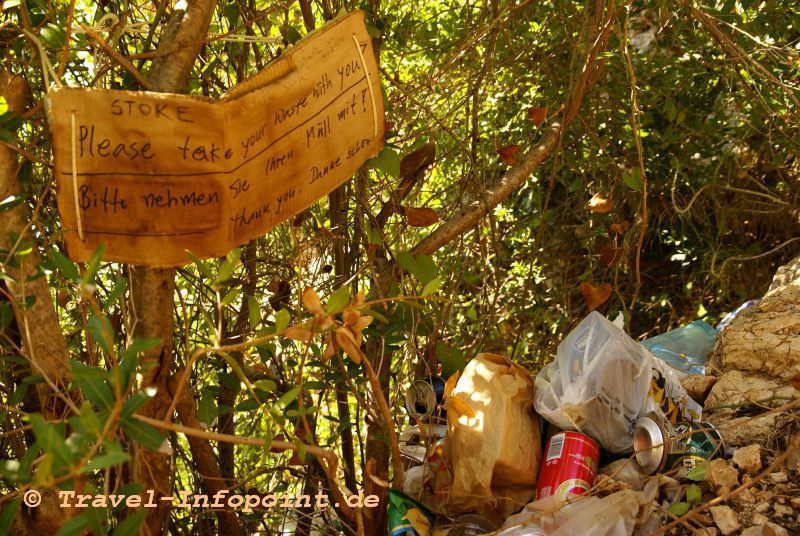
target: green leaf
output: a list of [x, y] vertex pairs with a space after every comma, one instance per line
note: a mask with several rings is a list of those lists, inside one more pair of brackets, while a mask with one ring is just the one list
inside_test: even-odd
[[637, 167], [633, 167], [630, 172], [626, 171], [622, 173], [622, 179], [625, 184], [630, 188], [638, 192], [643, 192], [643, 184], [641, 178], [641, 169]]
[[56, 534], [56, 536], [72, 536], [80, 534], [89, 528], [89, 522], [87, 513], [82, 513], [66, 522], [59, 530]]
[[392, 177], [398, 178], [400, 174], [400, 157], [398, 153], [389, 147], [384, 147], [384, 149], [376, 156], [365, 163], [368, 168], [379, 170]]
[[229, 280], [232, 276], [234, 270], [239, 261], [241, 253], [241, 248], [235, 248], [226, 255], [226, 258], [221, 265], [219, 269], [215, 285], [219, 285]]
[[435, 278], [438, 270], [431, 257], [426, 255], [419, 255], [415, 257], [409, 252], [401, 252], [395, 256], [399, 264], [416, 278], [421, 284], [426, 285]]
[[129, 438], [152, 450], [158, 449], [165, 440], [159, 431], [134, 417], [125, 418], [120, 420], [120, 424], [123, 430]]
[[235, 1], [230, 3], [222, 7], [222, 12], [229, 24], [229, 28], [234, 29], [237, 25], [239, 14], [239, 9]]
[[21, 498], [17, 497], [10, 501], [0, 514], [0, 534], [10, 534], [9, 530], [15, 516], [19, 508]]
[[88, 400], [94, 404], [100, 409], [105, 410], [109, 410], [114, 406], [115, 398], [113, 392], [104, 379], [93, 372], [99, 370], [80, 364], [73, 363], [73, 382]]
[[282, 411], [289, 405], [296, 400], [300, 391], [300, 386], [295, 386], [285, 393], [273, 404], [272, 409], [278, 412]]
[[221, 301], [220, 306], [225, 307], [231, 305], [238, 297], [241, 291], [238, 287], [232, 289], [225, 295]]
[[451, 348], [442, 341], [438, 341], [436, 344], [436, 353], [438, 361], [442, 364], [442, 375], [447, 378], [457, 371], [461, 371], [465, 368], [466, 363], [463, 351], [456, 348]]
[[125, 402], [121, 411], [121, 418], [127, 418], [132, 416], [150, 400], [155, 393], [155, 388], [150, 387], [140, 391], [139, 391], [130, 396]]
[[5, 212], [19, 205], [24, 201], [25, 197], [22, 195], [10, 195], [3, 199], [0, 203], [0, 213]]
[[139, 529], [148, 513], [146, 509], [139, 509], [125, 518], [125, 519], [121, 521], [112, 534], [112, 536], [132, 536], [138, 533]]
[[87, 328], [95, 342], [107, 353], [110, 353], [114, 344], [114, 336], [111, 324], [106, 316], [99, 316], [95, 314], [92, 314], [87, 321]]
[[50, 48], [59, 49], [64, 47], [66, 40], [66, 33], [64, 29], [52, 23], [50, 23], [41, 30], [40, 34], [43, 42], [49, 46]]
[[105, 305], [107, 309], [111, 307], [123, 294], [127, 287], [127, 280], [124, 278], [116, 278], [114, 286], [109, 293], [105, 301]]
[[441, 279], [437, 277], [428, 282], [422, 289], [421, 296], [427, 296], [436, 293], [441, 287], [442, 283]]
[[130, 460], [130, 456], [118, 446], [114, 449], [109, 449], [107, 453], [94, 458], [82, 468], [81, 467], [80, 474], [86, 474], [98, 470], [100, 470], [127, 462]]
[[100, 420], [88, 401], [84, 400], [82, 404], [78, 420], [85, 433], [98, 437], [102, 430], [102, 426]]
[[219, 414], [215, 393], [212, 389], [204, 388], [202, 392], [200, 399], [198, 402], [198, 419], [200, 423], [204, 424], [208, 427], [210, 427]]
[[284, 331], [288, 327], [290, 320], [290, 314], [288, 310], [284, 309], [281, 309], [275, 313], [275, 329], [276, 333]]
[[285, 40], [289, 44], [293, 44], [299, 41], [302, 37], [300, 33], [293, 27], [288, 25], [281, 25], [280, 30], [281, 34]]
[[222, 353], [220, 354], [227, 363], [231, 368], [234, 374], [237, 376], [241, 383], [244, 383], [246, 387], [250, 393], [254, 398], [258, 399], [258, 398], [254, 391], [253, 387], [251, 383], [241, 368], [240, 364], [230, 355], [226, 353]]
[[686, 489], [686, 499], [691, 503], [696, 503], [701, 501], [702, 497], [702, 492], [700, 487], [696, 484], [689, 484]]
[[10, 302], [4, 301], [0, 303], [0, 329], [4, 329], [10, 325], [14, 317], [13, 307]]
[[63, 436], [63, 432], [57, 424], [53, 424], [46, 422], [39, 414], [29, 414], [28, 419], [37, 440], [45, 452], [52, 455], [55, 460], [64, 466], [69, 466], [72, 462], [71, 450], [67, 446]]
[[120, 352], [120, 370], [122, 378], [122, 384], [119, 389], [123, 392], [126, 391], [138, 364], [138, 360], [139, 354], [151, 349], [159, 346], [161, 342], [159, 338], [151, 337], [144, 337], [136, 339], [126, 348]]
[[92, 284], [99, 268], [105, 249], [105, 243], [101, 243], [93, 253], [87, 265], [86, 270], [83, 275], [82, 280], [85, 284]]
[[703, 463], [696, 466], [688, 471], [687, 476], [688, 479], [697, 482], [703, 481], [705, 478], [707, 464]]
[[211, 269], [207, 265], [188, 250], [186, 250], [187, 255], [188, 255], [198, 269], [198, 271], [201, 275], [210, 279], [213, 277], [213, 273]]
[[257, 299], [253, 296], [247, 295], [248, 312], [248, 316], [251, 329], [256, 329], [260, 325], [262, 320], [260, 308], [260, 305]]
[[300, 462], [305, 462], [306, 458], [306, 445], [301, 442], [299, 438], [293, 438], [292, 441], [297, 448], [297, 457], [302, 461]]
[[340, 312], [349, 302], [351, 297], [349, 287], [343, 286], [332, 293], [328, 301], [326, 311], [330, 315], [334, 315]]
[[74, 263], [56, 249], [51, 250], [51, 257], [53, 262], [64, 277], [74, 282], [80, 281], [80, 276], [77, 268]]
[[273, 380], [267, 379], [261, 379], [254, 382], [254, 387], [263, 391], [267, 392], [271, 392], [277, 389], [277, 385]]
[[689, 503], [685, 502], [678, 502], [670, 505], [669, 512], [677, 517], [681, 517], [689, 511], [690, 507]]

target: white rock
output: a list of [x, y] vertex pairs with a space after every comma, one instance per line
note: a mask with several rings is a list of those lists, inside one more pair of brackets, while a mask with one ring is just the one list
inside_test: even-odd
[[759, 513], [763, 513], [767, 511], [768, 510], [770, 506], [768, 502], [765, 501], [760, 503], [755, 506], [754, 510]]
[[789, 536], [788, 531], [783, 527], [771, 522], [769, 522], [764, 525], [764, 536]]
[[751, 474], [755, 474], [762, 468], [761, 451], [761, 446], [758, 444], [754, 444], [738, 449], [734, 452], [732, 459], [733, 463], [738, 467]]
[[782, 516], [791, 516], [793, 513], [793, 509], [788, 506], [776, 503], [772, 506], [776, 514]]
[[723, 535], [729, 535], [739, 530], [740, 526], [736, 513], [729, 506], [715, 506], [710, 508], [711, 513], [715, 524], [719, 528]]
[[769, 520], [767, 517], [759, 513], [754, 513], [752, 519], [752, 524], [755, 525], [765, 525]]
[[769, 474], [768, 477], [773, 483], [784, 483], [788, 481], [788, 476], [786, 473], [781, 471], [782, 472], [777, 472]]
[[717, 458], [711, 461], [708, 466], [705, 473], [705, 480], [716, 488], [723, 486], [727, 486], [731, 488], [739, 485], [738, 473], [726, 460]]

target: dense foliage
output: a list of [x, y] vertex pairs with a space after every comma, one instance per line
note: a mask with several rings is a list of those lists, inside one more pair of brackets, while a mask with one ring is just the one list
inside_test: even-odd
[[[427, 256], [410, 251], [441, 222], [455, 217], [503, 176], [562, 114], [589, 51], [601, 2], [502, 0], [464, 2], [375, 0], [365, 4], [336, 0], [278, 2], [223, 0], [217, 5], [187, 91], [214, 97], [261, 69], [299, 38], [343, 10], [365, 9], [379, 57], [387, 111], [387, 148], [339, 190], [293, 220], [220, 259], [200, 261], [176, 270], [171, 373], [180, 378], [186, 366], [198, 427], [223, 434], [295, 443], [297, 452], [272, 453], [262, 446], [207, 441], [227, 485], [240, 492], [315, 491], [332, 486], [323, 466], [301, 444], [330, 448], [341, 457], [339, 478], [352, 491], [376, 492], [393, 471], [385, 453], [392, 438], [382, 425], [381, 398], [360, 357], [373, 364], [398, 431], [408, 422], [402, 407], [404, 389], [411, 379], [441, 368], [450, 373], [479, 351], [503, 353], [535, 370], [551, 357], [559, 340], [594, 304], [603, 313], [624, 312], [632, 336], [658, 333], [699, 317], [713, 321], [743, 301], [763, 294], [777, 265], [798, 252], [800, 9], [794, 1], [639, 2], [617, 5], [597, 76], [588, 82], [581, 109], [549, 157], [522, 186], [471, 229]], [[37, 249], [42, 261], [35, 278], [46, 278], [69, 352], [71, 384], [51, 386], [30, 364], [23, 304], [5, 292], [0, 314], [3, 329], [0, 377], [0, 490], [3, 494], [0, 528], [22, 513], [19, 494], [29, 487], [76, 486], [95, 492], [142, 489], [131, 466], [140, 447], [168, 452], [173, 489], [204, 490], [194, 448], [183, 434], [153, 427], [134, 417], [154, 393], [147, 381], [152, 363], [140, 356], [160, 341], [135, 335], [130, 266], [102, 262], [102, 249], [91, 263], [78, 266], [67, 259], [60, 234], [45, 102], [48, 62], [66, 85], [139, 89], [131, 68], [147, 74], [175, 7], [168, 2], [5, 0], [0, 21], [1, 69], [25, 79], [30, 90], [24, 112], [13, 113], [0, 101], [0, 141], [17, 152], [22, 197], [2, 200], [4, 212], [21, 201], [32, 226], [3, 251], [4, 280]], [[359, 524], [337, 508], [318, 512], [303, 508], [237, 514], [243, 532], [272, 534], [311, 522], [323, 533], [355, 533]], [[76, 512], [59, 533], [135, 531], [146, 513], [110, 507]], [[216, 517], [210, 511], [173, 509], [167, 526], [171, 534], [215, 534]], [[59, 404], [41, 408], [36, 393], [60, 389]], [[348, 330], [358, 349], [332, 334], [337, 327]], [[381, 525], [380, 517], [365, 512], [367, 527]], [[109, 49], [130, 60], [130, 68], [122, 68]]]

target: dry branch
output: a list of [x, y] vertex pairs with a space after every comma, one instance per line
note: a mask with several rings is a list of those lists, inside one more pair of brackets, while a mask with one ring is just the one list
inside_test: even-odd
[[596, 36], [589, 48], [579, 77], [562, 107], [563, 119], [552, 123], [536, 146], [535, 146], [493, 186], [482, 193], [479, 199], [464, 208], [441, 225], [412, 249], [413, 254], [431, 254], [478, 224], [493, 208], [507, 199], [528, 180], [537, 167], [550, 157], [558, 144], [565, 130], [573, 121], [580, 109], [586, 91], [598, 77], [598, 71], [604, 65], [597, 60], [599, 54], [605, 49], [615, 18], [615, 9], [613, 0], [606, 7], [606, 16], [602, 27], [597, 30]]

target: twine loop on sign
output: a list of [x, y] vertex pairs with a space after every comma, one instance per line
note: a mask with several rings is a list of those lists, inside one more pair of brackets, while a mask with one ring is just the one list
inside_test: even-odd
[[360, 44], [355, 34], [351, 34], [363, 67], [364, 69], [368, 85], [368, 89], [370, 97], [370, 101], [373, 113], [373, 126], [374, 128], [373, 137], [377, 137], [378, 133], [378, 114], [373, 91], [373, 86], [370, 73], [367, 68], [361, 48]]
[[77, 223], [77, 229], [80, 240], [84, 241], [82, 222], [79, 202], [78, 189], [77, 164], [77, 142], [75, 118], [76, 114], [74, 109], [71, 112], [70, 126], [71, 132], [71, 161], [72, 171], [73, 193], [73, 199], [75, 207], [75, 212]]
[[46, 88], [50, 88], [50, 77], [52, 77], [53, 83], [58, 87], [62, 87], [62, 83], [57, 73], [49, 60], [42, 44], [36, 35], [25, 29], [21, 30], [35, 46], [37, 48], [42, 66], [42, 74]]

